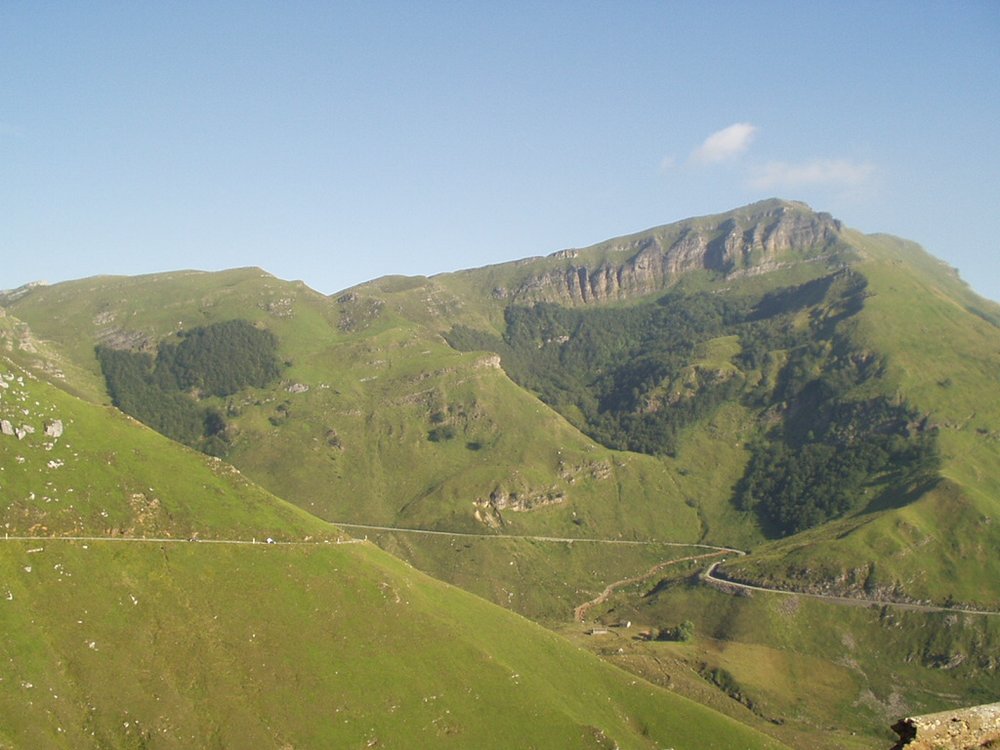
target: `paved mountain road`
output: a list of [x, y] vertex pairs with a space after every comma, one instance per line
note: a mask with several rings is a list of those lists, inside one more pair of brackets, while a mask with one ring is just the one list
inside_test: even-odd
[[931, 613], [947, 613], [992, 616], [1000, 616], [1000, 611], [967, 609], [888, 600], [881, 600], [804, 592], [735, 582], [715, 575], [715, 570], [722, 561], [718, 561], [711, 564], [702, 575], [703, 579], [719, 587], [747, 591], [756, 591], [781, 595], [809, 597], [847, 606], [888, 606], [897, 609]]
[[[595, 598], [578, 606], [574, 611], [576, 621], [582, 621], [588, 609], [604, 601], [618, 588], [638, 582], [675, 563], [696, 559], [715, 557], [722, 554], [746, 555], [742, 550], [714, 545], [646, 540], [636, 540], [519, 535], [484, 534], [349, 523], [331, 523], [338, 528], [468, 538], [509, 539], [550, 542], [619, 545], [666, 546], [710, 550], [704, 554], [669, 560], [658, 564], [644, 574], [611, 583]], [[711, 563], [702, 575], [703, 581], [725, 590], [755, 591], [779, 595], [808, 597], [846, 606], [887, 606], [897, 609], [930, 613], [946, 613], [989, 616], [1000, 616], [1000, 611], [957, 608], [899, 601], [866, 599], [826, 594], [811, 593], [735, 582], [715, 575], [715, 570], [724, 560]], [[126, 543], [259, 545], [316, 546], [365, 543], [364, 539], [289, 541], [260, 539], [204, 539], [161, 537], [93, 536], [5, 536], [0, 541], [50, 542], [71, 541], [92, 543], [107, 542]]]

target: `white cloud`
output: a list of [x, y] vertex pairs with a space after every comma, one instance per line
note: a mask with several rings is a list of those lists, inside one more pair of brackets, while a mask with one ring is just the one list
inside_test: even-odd
[[691, 161], [705, 164], [721, 162], [737, 156], [746, 150], [757, 132], [757, 127], [749, 123], [736, 123], [710, 135], [691, 155]]
[[795, 188], [805, 186], [827, 186], [845, 188], [858, 187], [868, 182], [876, 170], [873, 164], [867, 163], [857, 163], [842, 159], [823, 160], [819, 159], [800, 163], [770, 162], [759, 168], [749, 181], [751, 187], [763, 190], [778, 188]]

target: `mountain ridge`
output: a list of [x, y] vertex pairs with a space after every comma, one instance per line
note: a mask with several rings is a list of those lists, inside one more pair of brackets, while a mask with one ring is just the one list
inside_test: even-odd
[[[728, 277], [738, 274], [762, 273], [780, 267], [782, 255], [793, 249], [825, 248], [839, 235], [840, 223], [828, 214], [815, 214], [803, 204], [773, 200], [763, 202], [717, 216], [699, 218], [662, 226], [581, 249], [562, 250], [545, 257], [550, 260], [584, 261], [528, 279], [515, 289], [495, 288], [492, 295], [518, 303], [541, 301], [577, 303], [605, 302], [643, 296], [663, 290], [683, 274], [695, 270], [713, 271]], [[588, 255], [601, 258], [597, 265], [586, 263]], [[617, 264], [610, 258], [617, 255], [627, 256]]]
[[[93, 349], [112, 331], [124, 350], [153, 357], [197, 329], [239, 319], [276, 336], [280, 371], [276, 382], [223, 397], [188, 390], [185, 396], [221, 415], [228, 462], [260, 485], [321, 519], [474, 534], [456, 537], [371, 532], [378, 544], [419, 568], [550, 626], [614, 583], [657, 568], [655, 540], [736, 547], [752, 554], [721, 564], [726, 575], [775, 588], [848, 594], [873, 603], [889, 598], [995, 609], [1000, 605], [996, 548], [1000, 413], [993, 398], [1000, 369], [997, 305], [974, 294], [954, 273], [914, 243], [887, 235], [862, 234], [803, 204], [777, 200], [659, 227], [575, 250], [428, 277], [383, 277], [328, 296], [256, 269], [91, 279], [34, 288], [2, 306], [6, 348], [24, 367], [64, 375], [53, 382], [105, 404], [108, 388]], [[772, 650], [792, 647], [757, 629], [772, 613], [765, 602], [723, 601], [694, 582], [697, 570], [680, 566], [644, 592], [625, 588], [588, 616], [613, 624], [620, 615], [669, 630], [675, 609], [738, 651], [741, 637]], [[909, 666], [853, 656], [885, 705], [893, 704], [883, 670], [900, 668], [959, 696], [994, 685], [997, 666], [974, 656], [975, 643], [992, 643], [992, 625], [968, 622], [948, 635], [930, 615], [907, 619], [907, 652], [885, 647]], [[888, 620], [835, 613], [832, 605], [810, 604], [811, 628], [836, 639], [881, 641], [891, 635]], [[610, 557], [539, 537], [636, 540], [650, 546]], [[789, 624], [818, 659], [841, 659], [817, 636]], [[749, 492], [800, 476], [812, 476], [789, 492]], [[906, 699], [925, 710], [947, 707], [911, 690]], [[694, 605], [709, 600], [733, 617], [721, 620]], [[787, 505], [762, 511], [754, 504], [773, 493]], [[802, 516], [792, 500], [808, 495], [813, 508]], [[932, 671], [955, 662], [947, 676]]]

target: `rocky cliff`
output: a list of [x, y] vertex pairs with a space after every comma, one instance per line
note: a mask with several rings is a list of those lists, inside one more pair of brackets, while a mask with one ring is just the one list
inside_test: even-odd
[[497, 287], [493, 296], [521, 303], [544, 301], [568, 304], [585, 304], [625, 299], [654, 293], [666, 287], [678, 276], [688, 271], [705, 269], [729, 276], [763, 273], [783, 266], [806, 255], [821, 256], [834, 246], [841, 230], [841, 224], [827, 213], [816, 213], [801, 203], [771, 200], [726, 214], [664, 227], [617, 240], [586, 250], [565, 250], [552, 254], [549, 259], [566, 261], [563, 265], [529, 277], [514, 288]]

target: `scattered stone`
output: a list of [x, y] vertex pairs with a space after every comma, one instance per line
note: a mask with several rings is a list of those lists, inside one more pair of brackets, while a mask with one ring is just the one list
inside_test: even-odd
[[0, 431], [4, 435], [13, 436], [15, 435], [15, 431], [12, 423], [7, 420], [0, 420]]
[[63, 421], [56, 419], [45, 422], [45, 435], [54, 438], [58, 438], [62, 436], [64, 429]]
[[275, 317], [284, 318], [293, 316], [293, 310], [294, 298], [281, 298], [265, 304], [260, 302], [259, 306]]
[[286, 388], [289, 393], [303, 393], [309, 391], [310, 387], [308, 385], [300, 383], [293, 383]]

